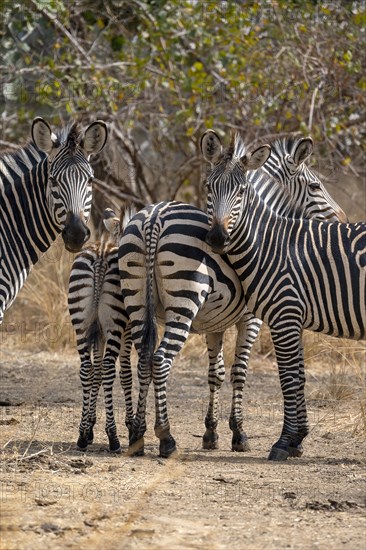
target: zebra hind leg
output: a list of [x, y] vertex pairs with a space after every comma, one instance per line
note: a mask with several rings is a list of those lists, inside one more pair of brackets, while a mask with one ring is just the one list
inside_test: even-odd
[[104, 391], [104, 395], [106, 416], [106, 425], [105, 429], [109, 440], [109, 451], [116, 453], [121, 453], [121, 446], [117, 434], [117, 430], [114, 416], [113, 403], [113, 384], [115, 379], [116, 371], [115, 366], [117, 358], [117, 353], [111, 350], [111, 346], [115, 347], [114, 338], [112, 335], [107, 341], [106, 350], [102, 364], [102, 382]]
[[101, 370], [102, 356], [99, 352], [99, 350], [94, 350], [93, 357], [93, 380], [91, 392], [88, 419], [88, 426], [87, 439], [88, 445], [92, 444], [94, 439], [94, 433], [93, 429], [96, 422], [96, 414], [97, 400], [100, 388], [102, 381], [102, 374]]
[[79, 437], [77, 441], [77, 446], [79, 450], [86, 451], [88, 444], [89, 415], [90, 405], [90, 398], [94, 375], [94, 369], [88, 349], [84, 349], [80, 354], [81, 358], [80, 373], [80, 377], [82, 388], [83, 399], [81, 420], [79, 428]]
[[139, 393], [136, 414], [133, 420], [131, 431], [130, 429], [128, 456], [144, 456], [144, 435], [146, 431], [146, 404], [148, 392], [152, 377], [152, 370], [150, 365], [143, 353], [142, 355], [138, 347], [139, 359], [137, 368], [139, 383]]
[[219, 392], [225, 377], [225, 367], [223, 357], [223, 333], [206, 334], [206, 339], [209, 358], [209, 363], [208, 380], [210, 392], [209, 404], [205, 420], [205, 424], [206, 430], [204, 434], [202, 443], [203, 449], [211, 450], [218, 448], [218, 441], [219, 437], [217, 431], [219, 411]]
[[132, 381], [131, 358], [131, 346], [132, 348], [131, 329], [129, 324], [124, 332], [120, 352], [120, 382], [124, 394], [125, 406], [125, 424], [128, 430], [129, 436], [131, 438], [134, 418], [132, 400]]
[[167, 458], [173, 454], [176, 450], [176, 442], [170, 432], [170, 425], [168, 417], [166, 399], [166, 385], [169, 372], [172, 364], [173, 358], [165, 353], [163, 349], [160, 348], [154, 355], [153, 376], [155, 396], [156, 419], [155, 426], [155, 435], [160, 439], [159, 448], [159, 456], [163, 458]]

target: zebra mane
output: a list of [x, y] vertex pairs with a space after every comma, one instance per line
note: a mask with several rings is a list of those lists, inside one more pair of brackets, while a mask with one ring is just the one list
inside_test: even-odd
[[299, 139], [303, 136], [297, 135], [289, 135], [279, 138], [275, 138], [270, 144], [273, 150], [277, 155], [282, 156], [288, 154], [293, 156], [295, 149], [299, 142]]
[[120, 234], [123, 234], [129, 222], [133, 216], [137, 213], [137, 209], [133, 202], [131, 201], [126, 201], [121, 205], [120, 210], [120, 220], [119, 224], [120, 230]]
[[6, 165], [15, 170], [22, 165], [29, 169], [32, 168], [33, 162], [39, 162], [45, 157], [45, 153], [39, 151], [37, 147], [32, 143], [34, 142], [29, 142], [28, 144], [15, 150], [8, 150], [0, 154], [0, 175]]
[[[25, 145], [13, 150], [7, 150], [0, 154], [0, 165], [2, 161], [11, 167], [16, 167], [24, 164], [26, 167], [31, 168], [32, 164], [30, 160], [31, 156], [36, 162], [40, 162], [45, 157], [45, 153], [39, 150], [31, 140]], [[78, 122], [75, 121], [70, 123], [65, 127], [55, 131], [56, 139], [55, 145], [58, 146], [68, 144], [71, 153], [74, 153], [79, 143], [81, 132]]]
[[57, 140], [55, 143], [56, 146], [67, 145], [70, 151], [70, 153], [74, 153], [79, 143], [80, 138], [81, 134], [79, 123], [75, 121], [69, 123], [66, 127], [60, 129], [55, 132]]
[[288, 155], [293, 156], [296, 148], [299, 143], [300, 139], [304, 137], [300, 132], [295, 132], [291, 134], [279, 134], [271, 138], [266, 138], [265, 136], [255, 141], [256, 146], [261, 145], [267, 143], [270, 145], [272, 150], [271, 155], [281, 157]]
[[238, 161], [244, 156], [247, 151], [247, 148], [241, 135], [239, 131], [232, 132], [230, 144], [228, 148], [224, 152], [222, 158], [225, 162], [232, 161]]

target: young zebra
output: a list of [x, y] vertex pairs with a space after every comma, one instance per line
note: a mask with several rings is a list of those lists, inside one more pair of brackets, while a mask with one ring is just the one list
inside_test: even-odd
[[120, 359], [120, 381], [124, 392], [126, 411], [125, 423], [129, 430], [132, 425], [133, 416], [132, 399], [132, 381], [130, 355], [132, 342], [129, 324], [122, 301], [118, 268], [118, 255], [117, 242], [129, 220], [135, 212], [133, 208], [126, 205], [121, 212], [121, 223], [115, 216], [114, 211], [106, 209], [103, 219], [106, 229], [103, 233], [100, 241], [86, 245], [74, 260], [70, 276], [68, 301], [70, 317], [76, 334], [78, 352], [80, 356], [80, 377], [83, 395], [82, 413], [77, 446], [83, 452], [93, 440], [93, 427], [96, 421], [96, 403], [101, 383], [103, 385], [106, 415], [106, 431], [109, 441], [110, 452], [121, 453], [121, 447], [117, 435], [113, 409], [112, 389], [115, 377], [115, 366], [118, 355]]
[[[237, 323], [238, 333], [235, 360], [231, 373], [233, 396], [230, 427], [233, 432], [232, 449], [239, 451], [248, 450], [247, 437], [242, 428], [242, 399], [249, 353], [262, 323], [245, 310], [244, 296], [239, 278], [224, 258], [210, 251], [205, 242], [206, 235], [209, 228], [207, 215], [195, 207], [175, 202], [169, 202], [150, 206], [139, 212], [127, 227], [119, 247], [121, 284], [126, 310], [132, 324], [132, 336], [139, 354], [139, 371], [140, 391], [137, 411], [130, 440], [131, 452], [143, 449], [143, 435], [146, 430], [146, 397], [151, 378], [154, 382], [156, 403], [156, 434], [160, 440], [160, 455], [169, 456], [175, 449], [175, 442], [170, 433], [166, 401], [166, 381], [174, 358], [182, 348], [190, 331], [206, 333], [210, 364], [209, 369], [210, 401], [205, 423], [204, 448], [215, 448], [217, 444], [218, 394], [225, 373], [222, 350], [223, 332]], [[304, 181], [302, 165], [310, 153], [311, 140], [297, 140], [295, 144], [289, 139], [289, 146], [294, 155], [277, 162], [280, 167], [294, 157], [297, 163], [292, 179], [285, 182], [271, 178], [264, 172], [252, 172], [252, 179], [258, 190], [284, 215], [307, 215], [309, 207], [313, 216], [338, 218], [345, 217], [339, 206], [329, 200], [315, 174], [309, 171], [308, 179]], [[164, 326], [165, 332], [157, 350], [154, 354], [156, 338], [155, 311], [158, 321]], [[273, 193], [274, 186], [281, 197]], [[284, 171], [279, 170], [278, 179]]]
[[239, 135], [235, 135], [228, 150], [223, 151], [219, 137], [212, 131], [202, 137], [201, 148], [204, 158], [212, 164], [212, 170], [207, 180], [208, 193], [207, 206], [210, 229], [205, 240], [216, 253], [225, 254], [241, 281], [246, 305], [254, 315], [269, 325], [277, 359], [284, 402], [284, 423], [280, 438], [272, 447], [269, 459], [280, 461], [301, 451], [301, 443], [309, 431], [304, 391], [305, 380], [302, 336], [303, 328], [334, 336], [356, 339], [365, 338], [366, 312], [365, 296], [366, 288], [366, 223], [351, 224], [303, 219], [284, 218], [273, 212], [261, 198], [247, 178], [247, 171], [267, 159], [270, 153], [270, 146], [263, 146], [251, 152], [247, 151]]
[[81, 131], [76, 123], [53, 133], [48, 123], [38, 116], [32, 123], [32, 133], [33, 143], [13, 153], [3, 154], [0, 158], [0, 325], [6, 311], [15, 299], [23, 285], [32, 267], [47, 250], [61, 232], [66, 249], [72, 252], [78, 251], [91, 234], [86, 225], [91, 210], [93, 171], [89, 161], [90, 155], [101, 151], [107, 139], [107, 128], [104, 122], [98, 120]]

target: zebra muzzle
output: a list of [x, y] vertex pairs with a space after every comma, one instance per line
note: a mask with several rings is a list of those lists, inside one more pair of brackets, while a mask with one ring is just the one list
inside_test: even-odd
[[78, 252], [90, 237], [90, 231], [83, 220], [78, 216], [73, 213], [69, 212], [67, 215], [65, 227], [62, 231], [62, 236], [66, 249], [71, 252]]
[[212, 228], [206, 235], [206, 242], [211, 248], [214, 252], [220, 254], [224, 253], [225, 249], [228, 245], [230, 241], [230, 237], [229, 234], [224, 227], [220, 224], [216, 223]]

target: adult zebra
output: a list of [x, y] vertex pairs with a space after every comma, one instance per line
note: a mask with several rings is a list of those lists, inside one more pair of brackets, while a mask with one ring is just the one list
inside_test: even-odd
[[245, 302], [249, 311], [269, 325], [277, 359], [284, 402], [284, 423], [280, 438], [273, 446], [269, 456], [270, 460], [286, 460], [293, 448], [298, 448], [309, 431], [304, 391], [305, 382], [302, 337], [303, 328], [334, 336], [358, 339], [365, 338], [366, 312], [365, 296], [366, 288], [366, 223], [351, 224], [303, 219], [284, 218], [272, 211], [259, 196], [246, 174], [253, 163], [264, 162], [270, 154], [270, 146], [265, 145], [251, 152], [247, 151], [239, 135], [235, 133], [228, 151], [223, 151], [218, 135], [212, 131], [202, 139], [201, 148], [204, 158], [212, 164], [212, 170], [207, 179], [208, 194], [207, 206], [210, 229], [205, 240], [216, 253], [225, 254], [241, 281]]
[[86, 224], [91, 210], [93, 171], [89, 161], [90, 155], [101, 151], [107, 140], [107, 127], [103, 121], [95, 121], [82, 132], [76, 123], [53, 133], [47, 122], [38, 116], [32, 123], [32, 133], [33, 143], [13, 153], [3, 154], [0, 158], [0, 325], [3, 319], [4, 312], [10, 307], [24, 283], [32, 267], [47, 250], [60, 232], [66, 248], [72, 252], [78, 251], [91, 234]]
[[[139, 212], [127, 227], [119, 247], [121, 285], [126, 309], [132, 324], [132, 335], [139, 354], [139, 366], [140, 390], [137, 411], [130, 440], [131, 452], [143, 450], [143, 435], [146, 429], [146, 399], [151, 377], [154, 381], [156, 404], [156, 433], [160, 440], [160, 454], [167, 457], [175, 450], [175, 443], [170, 431], [166, 405], [166, 381], [174, 358], [182, 348], [190, 331], [206, 333], [210, 364], [209, 369], [210, 401], [205, 423], [206, 427], [203, 443], [205, 448], [213, 448], [217, 445], [218, 393], [225, 373], [222, 349], [223, 334], [226, 329], [237, 323], [238, 334], [234, 364], [231, 373], [233, 393], [230, 427], [233, 432], [232, 449], [239, 451], [248, 450], [247, 438], [242, 426], [242, 399], [249, 353], [262, 323], [245, 311], [244, 296], [239, 278], [226, 260], [211, 252], [204, 241], [209, 228], [206, 214], [195, 207], [175, 202], [168, 202], [150, 206]], [[337, 204], [329, 197], [317, 176], [304, 165], [312, 149], [311, 139], [289, 139], [275, 142], [272, 166], [277, 166], [277, 178], [272, 178], [265, 172], [252, 172], [253, 183], [271, 205], [284, 215], [309, 215], [337, 219], [346, 217]], [[155, 309], [158, 320], [163, 324], [165, 331], [157, 351], [153, 354], [156, 340]], [[205, 139], [209, 149], [210, 133]], [[287, 165], [291, 166], [291, 179], [288, 173]]]
[[70, 274], [68, 302], [70, 316], [76, 335], [77, 347], [80, 358], [80, 377], [83, 395], [82, 412], [77, 445], [83, 452], [94, 440], [93, 428], [96, 421], [96, 403], [101, 383], [103, 385], [106, 416], [105, 428], [109, 441], [109, 450], [116, 453], [122, 452], [117, 433], [113, 409], [113, 399], [112, 390], [115, 377], [115, 366], [117, 358], [120, 357], [120, 381], [124, 392], [126, 411], [125, 424], [129, 430], [132, 426], [133, 415], [132, 400], [132, 380], [130, 358], [132, 342], [129, 321], [124, 308], [121, 294], [118, 267], [118, 240], [129, 220], [136, 211], [126, 204], [122, 211], [120, 220], [115, 217], [115, 213], [110, 208], [104, 212], [103, 219], [107, 231], [104, 231], [100, 240], [84, 246], [81, 252], [75, 257]]

